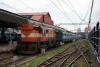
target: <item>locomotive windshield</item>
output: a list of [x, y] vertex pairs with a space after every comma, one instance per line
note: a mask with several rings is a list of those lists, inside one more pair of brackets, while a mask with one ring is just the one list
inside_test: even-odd
[[21, 15], [24, 17], [29, 19], [34, 15]]

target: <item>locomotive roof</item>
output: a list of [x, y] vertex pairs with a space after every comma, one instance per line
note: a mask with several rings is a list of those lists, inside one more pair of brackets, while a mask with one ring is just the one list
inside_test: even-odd
[[46, 15], [48, 14], [51, 19], [50, 13], [49, 15], [49, 12], [32, 12], [30, 13], [16, 13], [19, 15], [36, 15], [34, 16]]

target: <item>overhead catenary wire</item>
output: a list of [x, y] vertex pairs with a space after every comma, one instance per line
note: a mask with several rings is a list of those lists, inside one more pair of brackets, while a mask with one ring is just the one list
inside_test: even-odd
[[[39, 12], [37, 11], [26, 4], [20, 0], [17, 0], [32, 10], [36, 12]], [[41, 14], [43, 13], [39, 13], [37, 14]]]
[[[71, 2], [69, 1], [70, 5], [72, 6], [72, 8], [69, 7], [66, 2], [62, 0], [67, 5], [67, 7], [69, 7], [79, 18], [81, 20], [81, 23], [82, 23], [82, 19], [72, 5]], [[72, 9], [73, 8], [73, 9]]]
[[51, 0], [50, 0], [61, 12], [62, 13], [63, 13], [68, 20], [72, 23], [73, 23], [69, 17], [69, 16], [64, 14], [56, 4]]
[[31, 9], [34, 11], [36, 10], [32, 8], [20, 0], [17, 0], [20, 2]]
[[23, 12], [21, 11], [16, 9], [3, 3], [1, 1], [0, 4], [1, 4], [6, 6], [19, 12]]
[[[81, 18], [73, 6], [69, 0], [68, 1], [72, 7], [73, 9], [70, 8], [65, 1], [61, 0], [74, 12], [81, 20], [81, 22], [79, 26], [79, 28], [82, 23], [82, 21], [85, 21], [83, 22], [87, 23], [85, 20], [88, 14], [89, 8], [88, 6], [88, 8], [85, 16], [83, 20], [82, 20]], [[91, 3], [91, 2], [90, 1], [90, 3]], [[90, 7], [90, 4], [89, 5]]]
[[60, 3], [59, 0], [57, 0], [62, 9], [66, 15], [67, 15], [67, 14]]
[[[78, 14], [74, 8], [69, 0], [70, 5], [73, 7], [71, 8], [67, 4], [65, 1], [62, 0], [67, 5], [68, 8], [70, 8], [79, 17], [80, 20], [82, 20], [81, 17]], [[73, 8], [73, 9], [72, 9]], [[73, 9], [74, 9], [74, 10]]]
[[92, 0], [90, 0], [90, 1], [86, 14], [84, 18], [84, 20], [85, 20], [88, 14], [89, 8]]
[[[22, 13], [25, 13], [21, 11], [10, 6], [5, 4], [5, 3], [0, 2], [0, 4], [4, 5], [10, 8]], [[28, 7], [36, 12], [38, 12], [36, 10], [30, 7], [26, 4], [19, 0], [17, 1], [19, 1]], [[40, 14], [41, 14], [41, 13], [40, 12]]]
[[[68, 16], [67, 14], [60, 3], [59, 0], [57, 0], [62, 9], [63, 9], [64, 13]], [[69, 19], [70, 19], [70, 18], [69, 17]]]
[[[89, 10], [89, 7], [91, 3], [91, 0], [90, 1], [86, 14], [84, 18], [84, 22], [85, 21], [87, 14]], [[81, 24], [82, 24], [82, 20], [79, 26], [79, 28]], [[90, 13], [91, 13], [91, 12], [90, 11]]]
[[[65, 12], [64, 10], [62, 11], [64, 15], [67, 15], [64, 13]], [[18, 10], [17, 11], [22, 12]], [[68, 17], [66, 16], [68, 20]], [[69, 20], [72, 20], [69, 18]], [[32, 10], [34, 10], [33, 8]], [[18, 0], [21, 1], [21, 0]], [[14, 8], [16, 10], [16, 9]], [[60, 4], [61, 4], [61, 3]], [[57, 6], [57, 5], [56, 5]], [[12, 8], [13, 8], [13, 7]], [[58, 7], [59, 8], [59, 7]], [[63, 12], [64, 11], [64, 12]], [[74, 11], [75, 12], [75, 11]], [[72, 22], [72, 21], [71, 21]]]
[[[51, 27], [55, 29], [60, 30], [65, 32], [66, 30], [60, 27], [57, 27], [57, 26], [44, 23], [41, 23], [35, 20], [28, 19], [26, 18], [30, 24], [31, 23], [32, 23], [36, 25], [40, 25], [51, 28]], [[11, 8], [17, 11], [19, 10], [15, 9], [14, 8], [7, 5], [6, 6]], [[19, 12], [21, 12], [20, 10]], [[1, 2], [0, 1], [0, 3], [1, 3]]]
[[[26, 4], [20, 0], [17, 0], [32, 10], [36, 12], [39, 12], [37, 11]], [[40, 12], [39, 14], [41, 14]]]
[[77, 12], [71, 3], [70, 0], [68, 0], [68, 1], [74, 10], [80, 18], [82, 22], [84, 20], [86, 23], [85, 18], [87, 17], [89, 9], [91, 2], [92, 1], [90, 1], [86, 14], [83, 20], [81, 18], [78, 14]]

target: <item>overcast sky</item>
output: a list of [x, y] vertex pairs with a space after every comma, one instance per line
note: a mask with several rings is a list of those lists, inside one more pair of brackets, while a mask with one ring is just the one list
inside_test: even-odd
[[[56, 25], [56, 24], [59, 24], [59, 23], [81, 23], [81, 21], [82, 21], [82, 23], [86, 23], [83, 21], [82, 20], [84, 20], [84, 17], [86, 22], [88, 22], [89, 18], [90, 7], [89, 7], [89, 3], [91, 7], [91, 4], [90, 4], [91, 3], [91, 0], [70, 0], [68, 1], [68, 0], [64, 0], [62, 1], [62, 0], [59, 0], [57, 1], [57, 0], [0, 0], [0, 8], [3, 9], [10, 11], [10, 12], [14, 12], [14, 13], [22, 13], [22, 12], [24, 13], [24, 12], [49, 12], [50, 13], [50, 15], [53, 21], [54, 21], [54, 24]], [[76, 26], [76, 27], [73, 26], [72, 25], [70, 26], [70, 25], [62, 25], [60, 27], [62, 27], [68, 30], [74, 30], [74, 28], [76, 29], [79, 28], [79, 26]], [[86, 25], [81, 25], [80, 27], [81, 27], [82, 30], [84, 30], [84, 28], [86, 27]], [[75, 9], [78, 14], [75, 14], [75, 11], [74, 10]], [[87, 13], [88, 7], [89, 7], [89, 10], [88, 13]], [[72, 4], [72, 6], [70, 5], [70, 3]], [[63, 9], [61, 8], [61, 6], [63, 7]], [[72, 8], [73, 5], [74, 9]], [[65, 12], [63, 11], [64, 8]], [[51, 1], [53, 1], [53, 3]], [[69, 3], [69, 1], [71, 2]], [[55, 5], [53, 3], [55, 3]], [[85, 18], [85, 16], [87, 17]], [[63, 2], [63, 1], [65, 1]], [[64, 3], [64, 2], [66, 2]], [[23, 4], [23, 3], [25, 3]], [[67, 3], [65, 4], [65, 3]], [[27, 4], [25, 5], [25, 4]], [[68, 4], [66, 5], [66, 4]], [[26, 5], [28, 5], [26, 6]], [[55, 5], [57, 5], [55, 6]], [[60, 5], [62, 5], [60, 6]], [[28, 7], [28, 6], [30, 6]], [[70, 6], [68, 7], [68, 6]], [[29, 7], [31, 7], [29, 8]], [[59, 7], [57, 8], [57, 7]], [[59, 9], [61, 9], [59, 10]], [[71, 9], [73, 9], [71, 10]], [[60, 11], [60, 10], [62, 10]], [[62, 13], [62, 12], [64, 12]], [[66, 14], [65, 13], [66, 12]], [[66, 14], [68, 14], [66, 15]], [[59, 2], [58, 2], [59, 1]], [[60, 3], [60, 4], [59, 3]], [[68, 6], [67, 5], [68, 5]], [[57, 7], [56, 6], [57, 6]], [[69, 8], [70, 7], [70, 8]], [[13, 9], [14, 8], [14, 9]], [[58, 8], [59, 8], [59, 9]], [[62, 11], [62, 12], [61, 12]], [[63, 14], [64, 13], [64, 14]], [[86, 14], [87, 13], [87, 14]], [[67, 16], [68, 15], [68, 16]], [[69, 17], [69, 18], [68, 18]]]

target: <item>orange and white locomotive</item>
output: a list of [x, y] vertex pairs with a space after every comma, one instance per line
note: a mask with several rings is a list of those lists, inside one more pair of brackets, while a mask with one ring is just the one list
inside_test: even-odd
[[[36, 53], [42, 49], [40, 48], [45, 48], [46, 49], [54, 46], [55, 44], [56, 34], [55, 36], [56, 33], [54, 29], [53, 28], [49, 28], [41, 26], [37, 26], [32, 24], [25, 25], [23, 23], [20, 27], [21, 33], [21, 39], [18, 43], [17, 47], [17, 51], [18, 53], [27, 54], [32, 54]], [[45, 20], [47, 22], [49, 23], [47, 24], [52, 24], [52, 19], [51, 21], [50, 16], [47, 12], [47, 14], [44, 14], [46, 15], [48, 20], [47, 21]], [[43, 15], [40, 17], [39, 15], [40, 20], [37, 20], [43, 22], [44, 21], [44, 15]], [[43, 21], [41, 21], [41, 17], [43, 20]], [[38, 15], [36, 16], [35, 14], [36, 18]]]
[[51, 28], [42, 27], [38, 26], [40, 27], [36, 27], [36, 26], [32, 24], [28, 24], [26, 27], [26, 25], [22, 25], [20, 26], [21, 32], [21, 40], [22, 41], [18, 42], [17, 49], [19, 50], [16, 50], [20, 53], [27, 54], [32, 54], [36, 53], [40, 50], [42, 49], [40, 48], [45, 48], [46, 49], [50, 47], [53, 47], [55, 44], [55, 30]]

